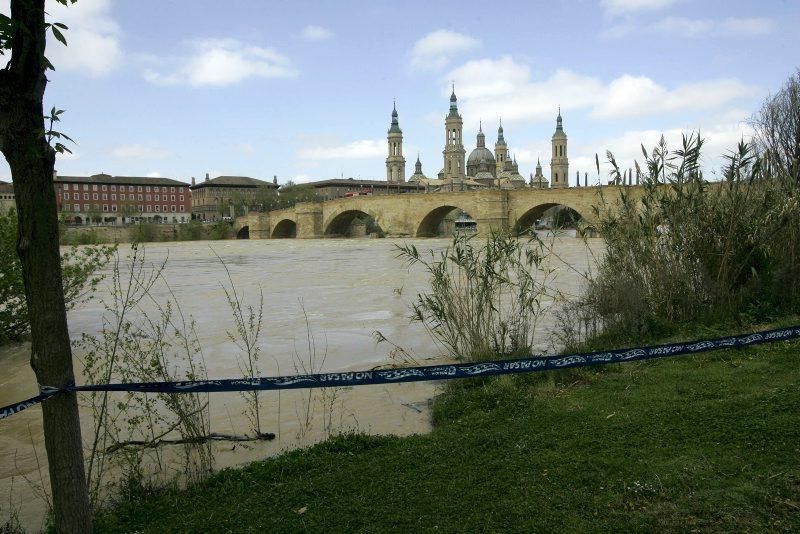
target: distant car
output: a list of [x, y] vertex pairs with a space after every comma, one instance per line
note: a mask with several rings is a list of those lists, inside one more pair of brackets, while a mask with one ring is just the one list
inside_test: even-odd
[[227, 222], [231, 222], [233, 221], [232, 217], [228, 216], [223, 216], [222, 219], [222, 221]]

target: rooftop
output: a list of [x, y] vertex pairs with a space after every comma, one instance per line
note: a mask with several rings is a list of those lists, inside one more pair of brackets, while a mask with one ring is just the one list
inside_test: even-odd
[[170, 186], [187, 186], [190, 184], [169, 178], [139, 177], [121, 176], [113, 176], [102, 173], [90, 176], [72, 176], [58, 175], [54, 178], [54, 182], [59, 183], [72, 183], [77, 182], [82, 183], [105, 184], [147, 185]]
[[204, 187], [243, 187], [247, 188], [268, 187], [277, 189], [278, 186], [274, 183], [261, 180], [254, 178], [242, 176], [219, 176], [211, 179], [200, 181], [190, 187], [192, 189], [196, 189]]

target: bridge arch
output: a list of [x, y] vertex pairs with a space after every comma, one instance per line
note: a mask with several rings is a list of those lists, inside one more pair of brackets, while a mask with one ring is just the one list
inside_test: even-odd
[[550, 202], [537, 205], [529, 209], [521, 215], [513, 225], [514, 231], [517, 234], [524, 233], [540, 224], [549, 224], [552, 229], [556, 229], [568, 227], [574, 227], [577, 229], [576, 223], [585, 223], [588, 219], [577, 210], [570, 206], [558, 203]]
[[296, 222], [290, 219], [282, 219], [273, 227], [271, 238], [296, 238], [297, 234], [297, 226]]
[[[364, 211], [356, 209], [348, 209], [332, 215], [324, 226], [324, 237], [354, 237], [365, 236], [373, 233], [381, 236], [385, 235], [379, 220], [374, 215]], [[358, 224], [363, 222], [363, 228]]]
[[249, 225], [245, 225], [237, 231], [236, 236], [237, 239], [249, 239]]
[[[451, 234], [456, 230], [455, 223], [452, 228], [445, 228], [445, 222], [452, 213], [454, 220], [463, 214], [472, 221], [471, 215], [457, 205], [446, 204], [435, 208], [427, 213], [420, 222], [417, 228], [416, 237], [434, 237]], [[477, 231], [477, 223], [471, 226], [471, 231]]]

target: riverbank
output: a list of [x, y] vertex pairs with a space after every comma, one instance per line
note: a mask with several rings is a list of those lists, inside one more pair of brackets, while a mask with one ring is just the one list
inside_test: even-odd
[[157, 224], [148, 222], [132, 225], [64, 226], [61, 235], [61, 245], [115, 244], [137, 242], [164, 242], [214, 240], [229, 239], [234, 237], [233, 229], [230, 223], [222, 221], [214, 223], [202, 223], [198, 221], [193, 221], [188, 223], [178, 224]]
[[161, 531], [169, 524], [187, 531], [305, 530], [364, 531], [439, 529], [444, 531], [493, 530], [543, 531], [636, 530], [793, 531], [800, 527], [800, 344], [787, 342], [738, 350], [584, 370], [456, 384], [433, 402], [433, 432], [404, 438], [349, 435], [235, 470], [225, 470], [190, 490], [131, 494], [128, 501], [97, 519], [97, 531]]

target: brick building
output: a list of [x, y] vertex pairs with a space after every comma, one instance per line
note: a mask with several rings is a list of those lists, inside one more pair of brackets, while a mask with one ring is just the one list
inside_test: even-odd
[[97, 174], [87, 177], [54, 175], [54, 183], [59, 211], [67, 222], [82, 224], [92, 221], [119, 224], [129, 223], [144, 220], [155, 222], [180, 223], [191, 221], [191, 192], [188, 184], [173, 179], [162, 178], [112, 176], [105, 174]]
[[258, 190], [263, 189], [273, 191], [278, 189], [277, 179], [269, 182], [249, 177], [237, 176], [221, 176], [211, 179], [207, 173], [204, 181], [196, 182], [192, 177], [192, 204], [191, 211], [194, 218], [205, 221], [215, 221], [234, 216], [234, 207], [251, 205], [255, 200]]

